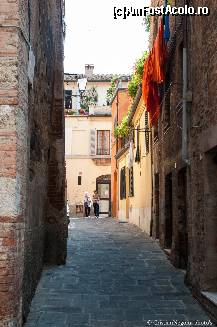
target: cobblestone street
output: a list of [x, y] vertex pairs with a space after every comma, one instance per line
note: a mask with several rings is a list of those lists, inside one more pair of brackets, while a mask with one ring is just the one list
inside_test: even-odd
[[167, 321], [177, 320], [182, 321], [209, 321], [209, 317], [204, 312], [183, 282], [184, 276], [182, 271], [176, 269], [171, 265], [166, 256], [157, 243], [148, 237], [135, 226], [105, 218], [100, 220], [90, 219], [71, 219], [69, 227], [68, 252], [67, 265], [45, 270], [32, 303], [31, 311], [25, 327], [85, 327], [142, 327], [152, 325], [150, 320]]

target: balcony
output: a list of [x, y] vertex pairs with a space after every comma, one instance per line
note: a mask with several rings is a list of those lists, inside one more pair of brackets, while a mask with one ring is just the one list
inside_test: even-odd
[[65, 115], [76, 116], [98, 116], [100, 117], [109, 116], [107, 117], [111, 116], [111, 107], [107, 106], [90, 106], [89, 109], [75, 109], [68, 106], [66, 107], [65, 108]]
[[89, 106], [89, 115], [92, 116], [111, 116], [111, 107], [109, 106], [98, 106], [92, 105], [94, 106]]

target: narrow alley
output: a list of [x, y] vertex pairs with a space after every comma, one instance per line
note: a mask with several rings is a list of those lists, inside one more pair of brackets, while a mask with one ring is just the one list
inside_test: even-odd
[[210, 325], [209, 318], [191, 294], [189, 290], [184, 284], [184, 275], [182, 271], [173, 267], [156, 241], [148, 237], [137, 227], [131, 224], [119, 222], [111, 218], [93, 219], [70, 219], [68, 246], [68, 255], [66, 265], [48, 269], [44, 271], [35, 296], [33, 300], [30, 313], [25, 327], [81, 327], [85, 326], [92, 327], [131, 327], [160, 326], [164, 320], [176, 326], [178, 321], [195, 322], [191, 325], [205, 325], [205, 321]]

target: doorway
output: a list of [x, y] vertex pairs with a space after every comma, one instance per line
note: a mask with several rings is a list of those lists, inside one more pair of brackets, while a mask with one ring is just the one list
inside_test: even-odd
[[159, 239], [159, 207], [159, 173], [157, 173], [156, 175], [155, 173], [154, 186], [154, 207], [155, 225], [155, 238], [158, 239]]
[[111, 176], [109, 175], [105, 175], [97, 178], [96, 183], [96, 188], [99, 195], [100, 199], [99, 211], [100, 215], [107, 216], [107, 217], [111, 216]]
[[205, 253], [205, 271], [204, 290], [217, 293], [217, 232], [216, 234], [217, 228], [217, 147], [216, 147], [205, 154], [205, 160], [205, 168], [204, 166], [206, 172], [205, 177], [204, 201], [205, 201], [204, 207], [206, 208], [205, 213], [204, 219], [205, 223], [205, 240], [206, 244]]
[[172, 200], [172, 173], [169, 173], [165, 178], [165, 240], [164, 245], [166, 249], [170, 249], [172, 248], [172, 244], [173, 224], [173, 219]]

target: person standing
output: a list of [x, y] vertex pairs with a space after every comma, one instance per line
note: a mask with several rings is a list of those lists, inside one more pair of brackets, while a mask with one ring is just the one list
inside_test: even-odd
[[95, 190], [93, 194], [92, 201], [93, 201], [94, 213], [96, 218], [99, 218], [99, 205], [100, 199], [99, 195], [96, 190]]
[[85, 216], [90, 218], [90, 213], [92, 202], [90, 196], [89, 197], [88, 192], [85, 192], [84, 197], [84, 204], [85, 212]]

